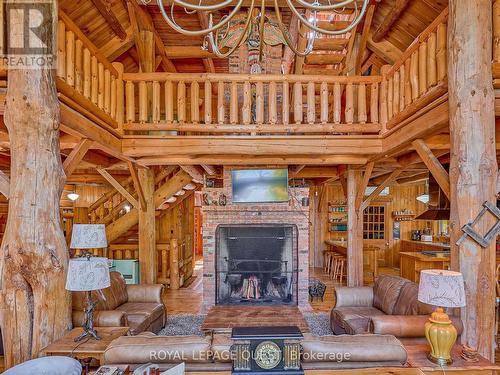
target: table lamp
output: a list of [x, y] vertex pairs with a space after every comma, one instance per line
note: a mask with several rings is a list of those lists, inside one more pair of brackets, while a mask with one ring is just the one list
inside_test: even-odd
[[438, 306], [425, 325], [425, 333], [431, 349], [428, 355], [429, 360], [442, 366], [452, 364], [451, 351], [457, 339], [457, 332], [451, 321], [443, 308], [447, 307], [450, 308], [465, 307], [465, 301], [464, 281], [461, 273], [447, 270], [422, 270], [420, 274], [420, 279], [418, 295], [418, 300], [423, 303]]
[[107, 258], [86, 256], [84, 257], [70, 259], [69, 264], [65, 289], [71, 291], [86, 292], [85, 320], [83, 326], [83, 333], [74, 340], [79, 341], [86, 337], [92, 337], [99, 341], [100, 339], [93, 326], [93, 311], [97, 302], [92, 301], [91, 294], [92, 290], [98, 290], [106, 288], [110, 286], [110, 276], [108, 262]]
[[72, 230], [72, 235], [70, 245], [70, 249], [86, 249], [103, 248], [107, 248], [108, 244], [107, 243], [105, 225], [103, 224], [74, 224]]

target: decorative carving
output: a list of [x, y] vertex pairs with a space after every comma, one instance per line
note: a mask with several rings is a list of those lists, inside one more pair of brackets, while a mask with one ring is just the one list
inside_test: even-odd
[[255, 352], [255, 361], [258, 366], [264, 369], [269, 370], [274, 368], [280, 363], [281, 359], [281, 351], [279, 346], [275, 343], [271, 341], [263, 341], [256, 347]]

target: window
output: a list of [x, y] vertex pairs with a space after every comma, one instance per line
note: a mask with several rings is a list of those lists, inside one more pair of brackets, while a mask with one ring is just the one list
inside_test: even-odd
[[363, 239], [379, 239], [383, 240], [385, 237], [385, 206], [369, 206], [364, 210], [363, 225]]

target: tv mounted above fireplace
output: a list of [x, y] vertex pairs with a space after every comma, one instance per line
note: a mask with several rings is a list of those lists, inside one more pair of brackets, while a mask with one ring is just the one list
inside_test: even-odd
[[287, 202], [289, 198], [288, 193], [288, 169], [247, 169], [243, 170], [232, 170], [232, 187], [233, 203], [260, 203], [283, 202]]

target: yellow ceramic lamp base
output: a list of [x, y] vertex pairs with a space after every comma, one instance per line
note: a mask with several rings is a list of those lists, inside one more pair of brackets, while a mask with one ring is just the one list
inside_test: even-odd
[[428, 354], [428, 358], [432, 361], [440, 365], [448, 365], [452, 363], [451, 352], [457, 338], [457, 332], [448, 316], [442, 308], [437, 308], [431, 315], [428, 322], [425, 325], [425, 334], [431, 348], [431, 352]]

